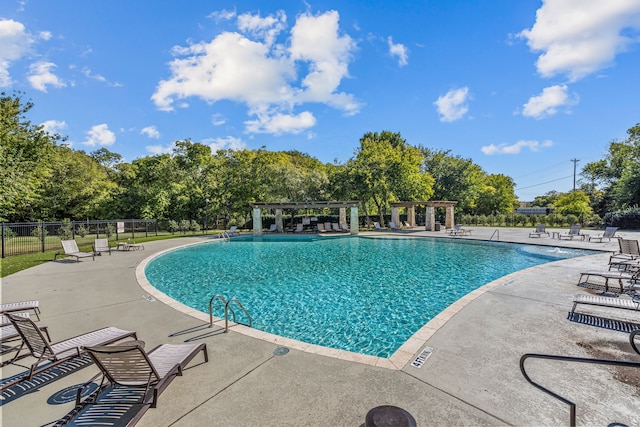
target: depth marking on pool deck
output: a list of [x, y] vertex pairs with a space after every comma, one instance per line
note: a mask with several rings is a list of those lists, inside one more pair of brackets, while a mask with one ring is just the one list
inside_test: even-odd
[[411, 364], [413, 366], [417, 368], [421, 368], [429, 357], [430, 357], [433, 352], [434, 349], [431, 347], [425, 347], [422, 351], [414, 360]]

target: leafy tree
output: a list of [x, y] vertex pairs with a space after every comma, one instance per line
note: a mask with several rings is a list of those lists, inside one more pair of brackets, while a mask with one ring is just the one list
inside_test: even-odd
[[628, 208], [640, 204], [640, 123], [627, 130], [627, 138], [622, 141], [612, 141], [609, 145], [609, 151], [605, 158], [588, 164], [583, 169], [581, 175], [590, 182], [593, 187], [600, 187], [603, 192], [602, 197], [597, 199], [598, 203], [596, 207], [601, 216], [610, 211]]
[[483, 187], [483, 181], [487, 174], [478, 166], [474, 164], [471, 159], [465, 159], [459, 156], [454, 156], [450, 154], [450, 150], [432, 150], [427, 148], [421, 147], [424, 158], [424, 170], [432, 175], [435, 181], [433, 187], [434, 193], [432, 197], [435, 200], [444, 200], [457, 201], [456, 209], [465, 212], [471, 212], [475, 210], [478, 197]]
[[51, 135], [44, 131], [42, 127], [34, 125], [25, 117], [34, 105], [30, 102], [24, 102], [19, 93], [9, 96], [3, 91], [0, 95], [0, 165], [0, 185], [2, 189], [0, 196], [0, 220], [7, 221], [42, 219], [34, 209], [34, 205], [39, 201], [42, 196], [43, 185], [50, 180], [53, 171], [50, 161], [57, 143], [64, 140], [58, 135]]
[[360, 140], [360, 146], [356, 151], [355, 157], [348, 162], [347, 166], [350, 170], [350, 180], [359, 199], [365, 202], [365, 211], [369, 202], [373, 203], [378, 214], [380, 223], [384, 225], [384, 216], [387, 212], [390, 203], [401, 199], [410, 200], [427, 200], [433, 193], [433, 178], [427, 173], [421, 172], [422, 158], [418, 149], [409, 146], [399, 133], [392, 133], [385, 130], [380, 133], [366, 133]]
[[592, 212], [588, 195], [581, 191], [578, 190], [561, 194], [557, 199], [554, 205], [556, 213], [563, 215], [574, 215], [577, 217], [582, 217], [586, 215], [590, 215]]
[[512, 212], [518, 205], [517, 199], [514, 192], [515, 184], [511, 178], [502, 174], [493, 174], [486, 176], [483, 182], [483, 186], [478, 197], [476, 211], [480, 214], [488, 215], [501, 212], [505, 213]]
[[536, 207], [542, 207], [544, 208], [553, 206], [560, 195], [560, 193], [554, 190], [548, 192], [541, 196], [536, 196], [532, 202], [531, 206]]

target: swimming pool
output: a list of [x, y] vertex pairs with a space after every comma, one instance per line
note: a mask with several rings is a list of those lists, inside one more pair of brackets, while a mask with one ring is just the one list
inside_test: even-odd
[[[237, 237], [226, 243], [217, 242], [195, 245], [171, 251], [152, 260], [145, 269], [146, 278], [155, 287], [172, 298], [200, 311], [207, 313], [209, 299], [215, 294], [238, 299], [252, 316], [254, 328], [267, 332], [313, 344], [375, 356], [388, 357], [414, 333], [449, 305], [473, 290], [504, 275], [550, 261], [591, 254], [593, 251], [514, 244], [445, 239], [300, 236]], [[213, 314], [223, 318], [221, 303], [218, 311]]]

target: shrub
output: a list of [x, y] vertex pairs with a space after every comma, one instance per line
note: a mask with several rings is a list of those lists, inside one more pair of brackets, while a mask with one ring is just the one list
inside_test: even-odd
[[193, 220], [191, 220], [189, 230], [195, 233], [195, 232], [199, 232], [201, 229], [200, 225], [197, 221]]
[[111, 237], [115, 232], [115, 228], [113, 224], [111, 223], [107, 223], [105, 226], [105, 233], [107, 237], [107, 238], [111, 238]]
[[612, 212], [606, 214], [603, 219], [603, 223], [607, 226], [615, 226], [620, 228], [629, 229], [640, 229], [640, 207], [635, 206], [626, 209]]
[[10, 239], [16, 237], [16, 234], [10, 227], [6, 226], [4, 228], [4, 235], [5, 239]]
[[87, 234], [87, 230], [84, 225], [80, 224], [76, 229], [76, 233], [82, 238], [84, 238], [86, 235]]
[[61, 240], [70, 240], [73, 238], [72, 225], [70, 221], [71, 220], [65, 219], [62, 226], [58, 228], [57, 233]]
[[48, 231], [42, 225], [38, 225], [32, 230], [31, 234], [33, 237], [37, 237], [38, 239], [42, 240], [48, 235]]
[[179, 231], [179, 225], [177, 221], [173, 220], [169, 220], [167, 226], [167, 230], [173, 234], [175, 234], [176, 231]]
[[189, 220], [181, 220], [179, 224], [179, 230], [184, 234], [190, 229], [190, 225], [191, 225]]

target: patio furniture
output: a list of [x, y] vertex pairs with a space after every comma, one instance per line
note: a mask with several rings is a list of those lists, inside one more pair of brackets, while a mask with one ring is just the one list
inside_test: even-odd
[[156, 407], [158, 397], [176, 376], [181, 376], [186, 365], [202, 350], [204, 357], [204, 362], [208, 362], [208, 355], [205, 343], [183, 344], [162, 344], [147, 353], [140, 344], [135, 343], [133, 345], [91, 346], [83, 348], [99, 368], [103, 376], [102, 382], [107, 382], [110, 387], [126, 389], [131, 388], [144, 390], [141, 403], [150, 403], [151, 409]]
[[529, 233], [529, 237], [536, 237], [538, 238], [544, 235], [550, 236], [550, 233], [546, 231], [546, 224], [540, 223], [542, 224], [537, 224], [536, 229], [533, 231]]
[[54, 257], [54, 261], [59, 256], [63, 256], [76, 257], [76, 262], [80, 262], [80, 258], [86, 258], [91, 257], [95, 262], [95, 253], [81, 252], [78, 248], [76, 240], [61, 240], [62, 245], [64, 253], [63, 254], [57, 253]]
[[[31, 319], [8, 314], [10, 321], [20, 335], [23, 341], [16, 355], [11, 361], [15, 361], [22, 358], [21, 352], [26, 345], [30, 355], [36, 359], [29, 369], [28, 374], [6, 383], [0, 387], [1, 391], [18, 383], [25, 380], [30, 380], [37, 374], [83, 354], [82, 346], [104, 345], [113, 343], [129, 337], [136, 337], [136, 332], [123, 330], [113, 327], [108, 327], [90, 332], [71, 338], [51, 344], [45, 339], [40, 329]], [[52, 362], [41, 366], [42, 362]]]
[[615, 308], [629, 310], [640, 311], [640, 301], [635, 301], [631, 299], [622, 297], [610, 297], [587, 294], [579, 294], [574, 297], [573, 302], [574, 303], [571, 312], [574, 313], [578, 305], [581, 304], [597, 306], [611, 308]]
[[577, 224], [571, 226], [569, 231], [565, 233], [559, 233], [558, 235], [558, 239], [561, 240], [565, 239], [569, 240], [573, 240], [574, 237], [579, 237], [583, 240], [584, 240], [589, 236], [585, 234], [581, 234], [581, 226]]
[[605, 230], [602, 235], [596, 236], [590, 236], [590, 240], [588, 241], [593, 241], [598, 240], [601, 244], [605, 238], [609, 241], [613, 238], [615, 234], [618, 229], [618, 227], [606, 227]]
[[450, 231], [450, 235], [454, 236], [465, 235], [471, 235], [471, 230], [467, 229], [464, 229], [461, 224], [455, 224], [453, 229]]
[[99, 255], [103, 252], [108, 252], [110, 256], [111, 254], [111, 247], [109, 246], [108, 239], [100, 238], [101, 239], [96, 239], [94, 240], [93, 251], [95, 255]]
[[12, 313], [16, 312], [25, 311], [32, 311], [38, 320], [40, 320], [39, 317], [40, 312], [38, 300], [31, 300], [29, 301], [24, 301], [0, 304], [0, 314]]

